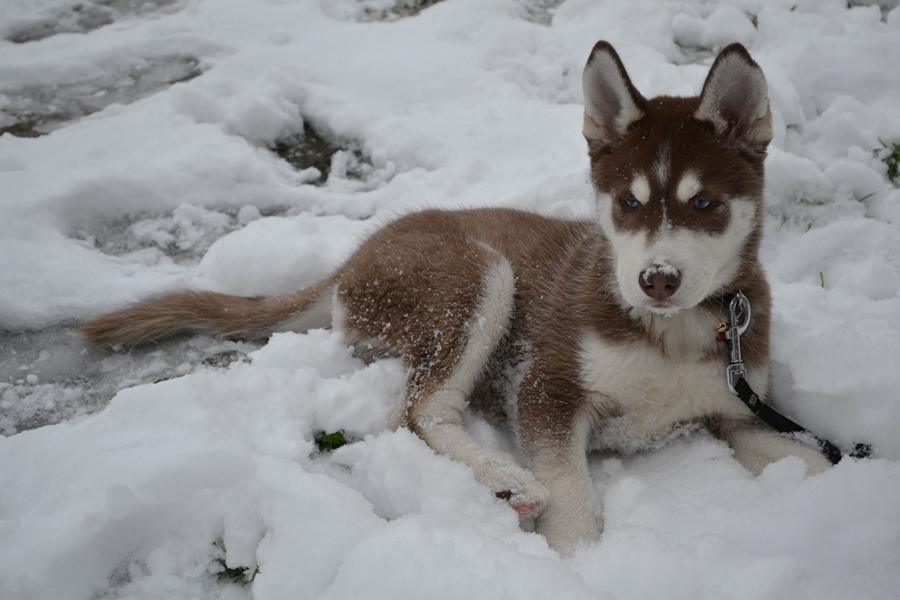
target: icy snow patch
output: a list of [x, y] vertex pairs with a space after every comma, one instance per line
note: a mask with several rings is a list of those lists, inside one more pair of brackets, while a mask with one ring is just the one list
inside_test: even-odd
[[323, 10], [334, 18], [364, 21], [390, 21], [419, 14], [423, 10], [441, 1], [442, 0], [320, 0]]
[[41, 7], [46, 2], [32, 1], [30, 7], [24, 4], [8, 8], [6, 12], [10, 19], [0, 30], [5, 38], [15, 43], [24, 43], [40, 40], [61, 33], [85, 33], [109, 24], [127, 15], [144, 15], [176, 3], [176, 0], [82, 0], [77, 2], [61, 2], [59, 6]]
[[240, 358], [256, 348], [255, 344], [224, 341], [202, 336], [124, 352], [109, 352], [89, 347], [70, 329], [59, 328], [36, 332], [0, 332], [0, 435], [8, 435], [60, 422], [81, 418], [103, 409], [117, 392], [127, 387], [166, 380], [183, 375], [206, 365], [225, 365]]
[[201, 72], [199, 59], [189, 56], [174, 55], [168, 57], [136, 58], [127, 64], [108, 69], [105, 74], [85, 80], [70, 83], [37, 85], [14, 88], [0, 86], [0, 134], [9, 133], [22, 137], [33, 137], [46, 134], [71, 120], [89, 115], [113, 104], [127, 104], [174, 83], [186, 81], [198, 76]]

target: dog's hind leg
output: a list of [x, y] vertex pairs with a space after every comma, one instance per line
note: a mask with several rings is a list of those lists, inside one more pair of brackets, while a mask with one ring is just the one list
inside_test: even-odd
[[534, 477], [505, 454], [482, 446], [464, 429], [463, 414], [468, 398], [496, 346], [508, 328], [514, 305], [515, 279], [510, 263], [493, 249], [455, 235], [417, 234], [362, 248], [350, 261], [338, 286], [335, 326], [354, 336], [377, 339], [402, 357], [410, 370], [406, 415], [407, 425], [435, 451], [471, 466], [477, 479], [513, 505], [524, 516], [534, 516], [542, 509], [548, 495]]

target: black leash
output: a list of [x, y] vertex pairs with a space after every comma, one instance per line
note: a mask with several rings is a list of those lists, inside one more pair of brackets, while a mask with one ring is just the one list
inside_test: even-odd
[[[836, 464], [842, 459], [842, 452], [840, 448], [828, 440], [812, 433], [793, 420], [780, 413], [769, 405], [753, 391], [746, 379], [746, 370], [741, 353], [740, 338], [749, 326], [751, 318], [751, 307], [748, 299], [740, 291], [728, 298], [729, 322], [719, 324], [716, 329], [720, 341], [726, 342], [730, 353], [728, 366], [726, 368], [726, 381], [730, 390], [758, 417], [774, 429], [782, 433], [800, 433], [808, 435], [816, 441], [821, 451], [832, 464]], [[865, 458], [870, 456], [872, 451], [871, 445], [866, 443], [857, 443], [848, 455], [854, 458]]]

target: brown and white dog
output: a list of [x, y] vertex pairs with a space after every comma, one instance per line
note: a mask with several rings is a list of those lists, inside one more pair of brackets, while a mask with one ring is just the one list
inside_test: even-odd
[[[241, 337], [261, 337], [280, 331], [332, 326], [343, 331], [362, 354], [401, 356], [409, 370], [405, 423], [434, 450], [470, 465], [476, 477], [525, 516], [537, 516], [536, 527], [555, 548], [568, 553], [580, 542], [596, 541], [601, 531], [600, 504], [587, 470], [586, 451], [601, 447], [628, 451], [660, 444], [679, 426], [701, 424], [731, 444], [736, 459], [753, 472], [789, 454], [800, 456], [815, 473], [830, 463], [817, 451], [771, 431], [729, 392], [724, 380], [725, 350], [716, 340], [715, 324], [727, 317], [722, 296], [740, 289], [751, 301], [754, 318], [742, 342], [751, 385], [761, 392], [768, 388], [770, 294], [758, 257], [763, 217], [763, 162], [772, 131], [765, 75], [741, 45], [727, 46], [715, 60], [699, 97], [645, 99], [633, 86], [616, 51], [601, 41], [592, 50], [583, 73], [585, 108], [583, 132], [589, 147], [591, 177], [596, 190], [596, 218], [589, 221], [556, 220], [513, 210], [424, 211], [403, 217], [377, 231], [329, 278], [288, 297], [246, 298], [206, 292], [182, 292], [85, 323], [81, 331], [92, 342], [103, 345], [137, 345], [184, 332], [212, 332]], [[479, 445], [463, 427], [463, 412], [469, 404], [506, 417], [526, 457], [529, 469], [518, 466], [510, 457]]]

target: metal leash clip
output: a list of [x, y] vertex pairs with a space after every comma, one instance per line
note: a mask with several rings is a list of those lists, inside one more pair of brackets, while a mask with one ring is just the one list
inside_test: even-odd
[[[718, 323], [716, 327], [717, 339], [721, 341], [727, 341], [730, 353], [729, 362], [726, 368], [726, 381], [729, 388], [754, 414], [778, 432], [795, 434], [806, 433], [816, 440], [820, 449], [834, 465], [841, 461], [842, 453], [840, 448], [828, 440], [811, 433], [801, 425], [775, 410], [757, 395], [746, 380], [747, 372], [742, 358], [740, 338], [748, 329], [751, 319], [751, 307], [748, 299], [741, 292], [737, 292], [728, 303], [729, 319], [728, 323]], [[866, 443], [856, 443], [850, 456], [854, 458], [864, 458], [872, 455], [871, 445]]]
[[729, 348], [730, 352], [729, 363], [726, 368], [726, 379], [730, 392], [738, 394], [735, 385], [740, 378], [745, 378], [746, 372], [741, 352], [740, 337], [745, 333], [749, 326], [751, 318], [751, 307], [747, 297], [738, 291], [731, 300], [729, 304], [729, 320], [727, 329], [724, 336], [729, 342]]

